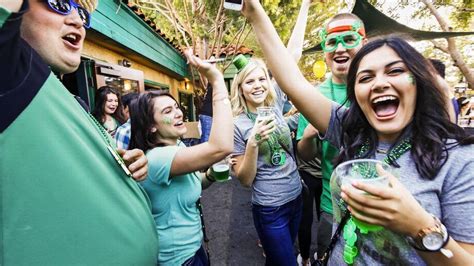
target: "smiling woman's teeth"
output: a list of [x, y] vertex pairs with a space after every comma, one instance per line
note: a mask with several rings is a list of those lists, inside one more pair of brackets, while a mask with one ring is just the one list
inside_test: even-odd
[[383, 97], [379, 97], [373, 100], [374, 105], [376, 103], [377, 103], [389, 100], [396, 100], [396, 97], [392, 96], [381, 96]]
[[394, 96], [389, 95], [385, 96], [378, 97], [372, 100], [372, 101], [373, 108], [378, 117], [385, 117], [390, 116], [396, 113], [398, 109], [399, 104], [399, 100]]

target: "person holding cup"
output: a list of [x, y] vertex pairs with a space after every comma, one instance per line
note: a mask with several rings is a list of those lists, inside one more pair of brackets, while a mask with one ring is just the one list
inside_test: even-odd
[[[335, 216], [334, 230], [340, 229], [339, 222], [345, 228], [335, 235], [335, 246], [330, 254], [329, 265], [355, 264], [360, 265], [471, 265], [474, 260], [474, 160], [474, 138], [468, 135], [458, 126], [450, 122], [442, 91], [435, 82], [431, 64], [406, 41], [395, 37], [386, 37], [369, 42], [360, 49], [351, 62], [347, 78], [348, 100], [350, 104], [348, 108], [333, 103], [313, 88], [301, 73], [282, 43], [269, 18], [258, 0], [245, 0], [242, 12], [252, 26], [275, 79], [301, 113], [318, 129], [320, 135], [341, 149], [336, 163], [361, 158], [374, 158], [388, 163], [398, 171], [398, 178], [378, 167], [378, 173], [389, 176], [389, 187], [375, 186], [356, 181], [342, 188], [340, 195], [343, 201], [339, 206], [347, 206], [350, 216], [367, 223], [385, 227], [380, 231], [363, 233], [346, 223], [350, 228], [346, 229], [344, 222], [349, 220]], [[326, 41], [340, 48], [344, 40], [329, 34]], [[356, 189], [364, 191], [370, 195], [360, 193]]]
[[233, 136], [232, 113], [227, 91], [222, 74], [216, 67], [193, 56], [191, 50], [187, 50], [185, 54], [190, 64], [198, 69], [200, 73], [206, 77], [213, 88], [213, 124], [220, 127], [212, 127], [208, 141], [191, 147], [186, 147], [180, 140], [187, 130], [183, 122], [183, 114], [178, 103], [170, 94], [162, 92], [150, 92], [142, 94], [131, 106], [131, 137], [130, 148], [141, 148], [146, 154], [149, 164], [148, 178], [142, 184], [150, 199], [158, 237], [158, 265], [209, 265], [209, 259], [202, 244], [203, 236], [199, 199], [203, 188], [207, 188], [215, 179], [207, 173], [203, 174], [198, 171], [206, 168], [223, 159], [233, 151]]
[[296, 258], [293, 252], [293, 243], [296, 238], [301, 217], [302, 206], [301, 191], [302, 187], [294, 156], [290, 130], [285, 122], [282, 112], [284, 101], [283, 94], [279, 88], [271, 83], [265, 63], [258, 59], [248, 59], [241, 55], [233, 61], [238, 70], [231, 87], [231, 100], [234, 117], [234, 147], [233, 157], [235, 161], [234, 170], [236, 176], [242, 185], [252, 188], [252, 211], [254, 224], [266, 255], [266, 265], [291, 265], [296, 263]]

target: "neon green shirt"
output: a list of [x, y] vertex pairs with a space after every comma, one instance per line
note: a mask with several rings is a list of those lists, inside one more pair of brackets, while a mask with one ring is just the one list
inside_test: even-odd
[[[332, 161], [339, 153], [339, 149], [334, 147], [330, 143], [326, 141], [322, 141], [321, 150], [321, 163], [323, 182], [323, 191], [321, 197], [321, 210], [332, 214], [332, 206], [329, 182], [333, 169]], [[317, 87], [321, 93], [329, 99], [341, 104], [346, 100], [347, 96], [347, 90], [345, 84], [336, 84], [332, 82], [330, 77]], [[297, 138], [298, 140], [302, 138], [304, 130], [309, 123], [307, 119], [302, 115], [300, 115], [297, 132]]]

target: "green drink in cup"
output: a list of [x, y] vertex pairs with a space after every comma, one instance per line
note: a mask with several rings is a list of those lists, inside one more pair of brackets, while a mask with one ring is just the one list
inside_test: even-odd
[[[381, 175], [377, 172], [376, 167], [377, 165], [381, 165], [384, 170], [393, 173], [393, 168], [385, 162], [371, 159], [357, 159], [345, 162], [337, 166], [332, 173], [330, 185], [331, 185], [331, 191], [333, 203], [333, 210], [337, 210], [337, 214], [335, 211], [335, 217], [339, 222], [341, 218], [341, 214], [339, 210], [343, 201], [340, 196], [341, 190], [341, 185], [348, 186], [352, 186], [352, 182], [356, 181], [359, 182], [379, 186], [389, 186], [388, 175]], [[368, 232], [369, 231], [378, 231], [384, 228], [378, 225], [369, 224], [352, 217], [354, 224], [362, 231]], [[357, 190], [361, 193], [370, 196], [367, 192]]]
[[228, 161], [221, 161], [211, 166], [211, 176], [214, 177], [215, 180], [219, 182], [223, 182], [229, 180], [229, 164], [226, 162]]

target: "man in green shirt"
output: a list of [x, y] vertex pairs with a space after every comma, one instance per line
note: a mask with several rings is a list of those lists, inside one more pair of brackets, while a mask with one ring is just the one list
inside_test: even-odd
[[141, 150], [118, 151], [111, 137], [100, 126], [79, 104], [51, 71], [62, 74], [74, 72], [79, 65], [86, 29], [90, 24], [90, 14], [98, 3], [94, 0], [44, 0], [0, 0], [0, 88], [0, 265], [155, 265], [158, 247], [155, 226], [147, 197], [135, 181], [147, 176], [147, 160]]
[[[326, 63], [332, 73], [331, 77], [324, 81], [318, 88], [326, 97], [339, 104], [346, 104], [346, 80], [349, 67], [352, 59], [360, 48], [367, 42], [363, 23], [356, 15], [349, 13], [342, 13], [334, 16], [327, 24], [322, 32], [321, 36], [323, 40], [322, 45]], [[318, 246], [317, 251], [320, 256], [327, 247], [330, 241], [332, 229], [332, 206], [329, 182], [333, 169], [332, 161], [339, 152], [338, 148], [331, 145], [327, 141], [323, 141], [320, 145], [317, 145], [320, 141], [317, 136], [318, 133], [314, 127], [308, 124], [307, 119], [301, 114], [298, 124], [297, 136], [298, 144], [298, 154], [304, 160], [309, 161], [316, 157], [318, 152], [321, 152], [322, 185], [320, 222], [318, 230]]]

